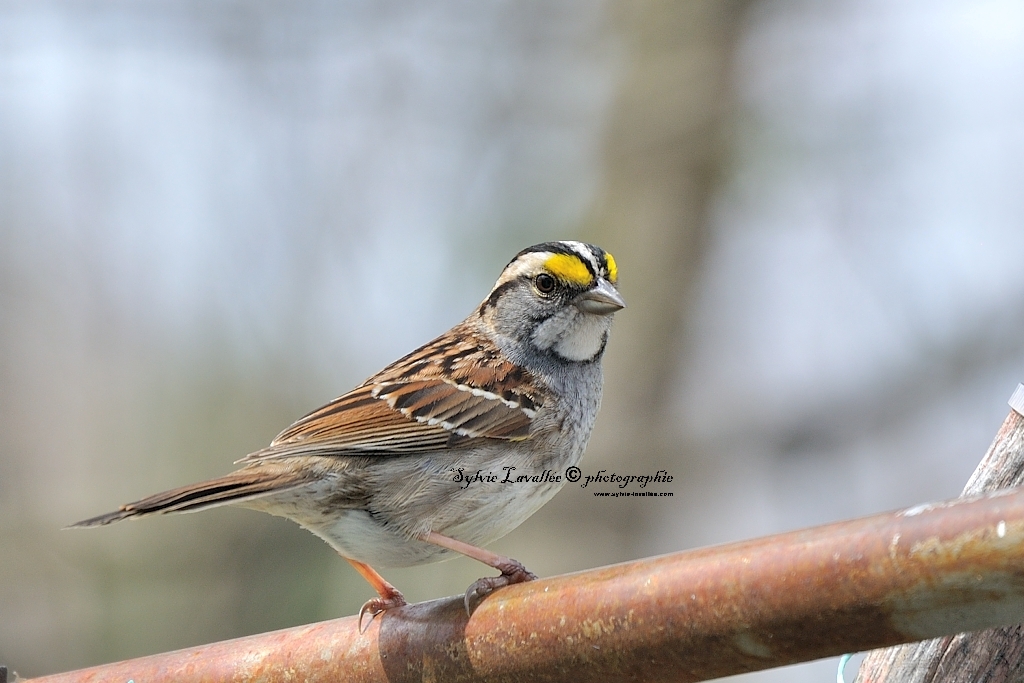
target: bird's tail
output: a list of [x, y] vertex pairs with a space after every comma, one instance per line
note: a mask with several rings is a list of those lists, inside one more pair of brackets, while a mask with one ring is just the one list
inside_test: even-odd
[[81, 528], [105, 525], [125, 519], [141, 517], [147, 515], [198, 511], [222, 505], [236, 503], [301, 486], [308, 480], [299, 473], [264, 467], [245, 468], [219, 478], [181, 487], [153, 495], [135, 502], [123, 505], [118, 510], [75, 523], [65, 528]]

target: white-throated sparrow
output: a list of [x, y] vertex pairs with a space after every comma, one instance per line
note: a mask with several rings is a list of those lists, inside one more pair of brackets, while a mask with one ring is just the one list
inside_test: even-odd
[[240, 459], [241, 469], [222, 477], [160, 493], [71, 526], [90, 527], [156, 513], [189, 512], [231, 503], [289, 518], [322, 538], [352, 564], [380, 595], [364, 604], [359, 616], [406, 604], [401, 594], [369, 565], [400, 567], [439, 561], [461, 553], [502, 571], [500, 576], [480, 579], [466, 591], [466, 606], [500, 586], [535, 578], [521, 563], [480, 548], [510, 532], [548, 501], [565, 484], [564, 471], [579, 462], [594, 424], [602, 393], [601, 361], [614, 313], [625, 305], [616, 288], [617, 268], [612, 256], [594, 245], [565, 240], [525, 248], [507, 265], [489, 295], [469, 317], [438, 338], [392, 364], [351, 391], [292, 424], [266, 448]]

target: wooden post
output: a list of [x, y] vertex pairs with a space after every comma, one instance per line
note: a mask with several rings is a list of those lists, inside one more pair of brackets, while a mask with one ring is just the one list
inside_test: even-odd
[[[977, 681], [992, 683], [1020, 681], [1024, 673], [1024, 624], [966, 633], [873, 651], [862, 663], [856, 681], [860, 683], [973, 683]], [[983, 459], [964, 488], [963, 497], [1024, 485], [1024, 385], [1019, 384], [1009, 401], [1011, 410]]]

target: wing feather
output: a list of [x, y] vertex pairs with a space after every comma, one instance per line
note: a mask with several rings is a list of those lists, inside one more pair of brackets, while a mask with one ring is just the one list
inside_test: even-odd
[[530, 373], [504, 359], [487, 339], [467, 321], [388, 367], [357, 388], [304, 417], [277, 436], [269, 447], [246, 456], [240, 463], [294, 455], [398, 455], [469, 446], [481, 439], [519, 440], [527, 438], [545, 389]]

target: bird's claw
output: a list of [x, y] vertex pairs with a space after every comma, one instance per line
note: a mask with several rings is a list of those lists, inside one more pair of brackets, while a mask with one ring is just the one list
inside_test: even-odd
[[368, 600], [360, 609], [358, 615], [358, 629], [360, 634], [364, 633], [363, 618], [365, 614], [370, 614], [370, 618], [367, 624], [368, 628], [373, 619], [387, 610], [403, 606], [407, 604], [402, 594], [395, 589], [394, 593], [386, 597], [378, 597]]
[[508, 562], [496, 567], [502, 572], [500, 576], [479, 578], [466, 591], [464, 601], [467, 616], [471, 616], [473, 611], [478, 603], [493, 591], [504, 586], [536, 580], [537, 576], [526, 569], [523, 564], [511, 558]]

